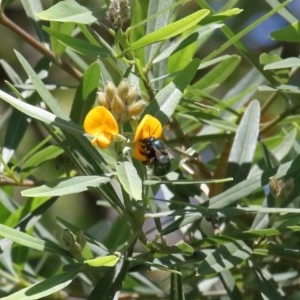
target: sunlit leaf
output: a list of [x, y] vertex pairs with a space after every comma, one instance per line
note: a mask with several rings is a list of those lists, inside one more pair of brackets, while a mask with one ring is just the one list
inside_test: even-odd
[[142, 181], [132, 163], [128, 162], [119, 162], [116, 167], [117, 171], [118, 177], [123, 187], [128, 194], [136, 200], [141, 200], [142, 198]]
[[112, 267], [116, 265], [119, 260], [120, 257], [115, 255], [109, 255], [107, 256], [101, 257], [97, 257], [93, 259], [85, 260], [84, 263], [90, 266], [95, 267]]
[[292, 57], [288, 57], [290, 58], [283, 59], [277, 62], [271, 63], [265, 66], [264, 69], [265, 70], [280, 69], [284, 68], [288, 68], [299, 67], [300, 65], [300, 58]]
[[77, 193], [82, 192], [87, 190], [91, 187], [99, 187], [99, 185], [109, 182], [111, 180], [107, 177], [95, 176], [78, 176], [76, 177], [59, 179], [48, 183], [38, 187], [32, 188], [22, 191], [22, 196], [27, 197], [35, 197], [56, 196], [60, 196], [64, 195]]
[[260, 106], [258, 101], [254, 99], [247, 108], [243, 116], [239, 125], [233, 142], [228, 161], [229, 165], [228, 170], [227, 177], [233, 177], [234, 181], [227, 183], [231, 186], [235, 183], [239, 182], [247, 178], [251, 165], [254, 155], [257, 143], [259, 133], [260, 113]]
[[60, 291], [69, 285], [73, 280], [76, 276], [76, 272], [66, 272], [51, 277], [43, 281], [37, 283], [31, 286], [25, 288], [8, 296], [0, 298], [6, 300], [30, 300], [41, 299], [45, 297]]
[[272, 32], [270, 37], [278, 41], [282, 41], [298, 43], [300, 40], [300, 22], [296, 22], [294, 23], [289, 25], [285, 27], [278, 30]]
[[49, 21], [66, 22], [71, 22], [85, 24], [90, 24], [95, 22], [98, 20], [94, 16], [92, 11], [83, 6], [79, 5], [76, 1], [60, 1], [48, 9], [41, 12], [37, 14], [40, 19]]
[[252, 250], [248, 247], [246, 243], [238, 239], [237, 241], [220, 245], [218, 248], [211, 253], [207, 255], [203, 262], [199, 264], [198, 270], [199, 274], [211, 274], [223, 272], [224, 270], [228, 270], [240, 264], [245, 260], [251, 256]]
[[130, 48], [125, 50], [132, 50], [137, 49], [156, 42], [168, 39], [180, 34], [189, 29], [195, 26], [210, 13], [207, 9], [203, 9], [187, 16], [179, 20], [169, 24], [157, 30], [146, 35], [130, 45]]

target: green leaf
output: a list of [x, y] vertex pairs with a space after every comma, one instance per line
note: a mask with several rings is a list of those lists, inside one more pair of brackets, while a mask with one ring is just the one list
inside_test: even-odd
[[110, 178], [106, 177], [96, 176], [75, 176], [77, 177], [59, 179], [38, 187], [32, 188], [22, 191], [22, 196], [27, 197], [32, 197], [59, 196], [77, 193], [85, 191], [90, 187], [99, 187], [99, 185], [109, 182]]
[[100, 67], [98, 62], [93, 62], [84, 73], [76, 92], [74, 100], [72, 106], [70, 117], [74, 122], [78, 124], [82, 124], [84, 119], [88, 112], [91, 108], [95, 100], [100, 78]]
[[209, 10], [203, 9], [187, 16], [179, 20], [169, 24], [157, 30], [146, 35], [135, 42], [133, 42], [127, 50], [132, 50], [137, 49], [156, 42], [168, 39], [187, 31], [195, 26], [210, 13]]
[[[149, 4], [147, 15], [148, 15], [149, 19], [147, 23], [146, 32], [147, 34], [152, 33], [164, 27], [170, 22], [170, 18], [172, 17], [172, 8], [170, 7], [173, 1], [171, 0], [167, 0], [163, 1], [150, 1]], [[160, 44], [155, 44], [149, 46], [146, 51], [146, 56], [145, 58], [147, 62], [153, 59], [154, 58], [158, 51], [158, 47], [160, 47]], [[155, 18], [152, 17], [155, 16]]]
[[282, 290], [277, 284], [271, 273], [265, 268], [261, 269], [260, 267], [255, 267], [252, 261], [250, 264], [255, 275], [255, 278], [261, 293], [262, 299], [267, 300], [271, 300], [276, 299], [280, 300], [281, 299], [286, 299], [286, 295], [284, 295], [278, 290]]
[[260, 105], [258, 101], [254, 99], [247, 108], [243, 116], [239, 125], [233, 142], [228, 161], [229, 163], [227, 177], [233, 177], [234, 181], [229, 182], [227, 186], [231, 186], [247, 178], [251, 165], [254, 155], [256, 147], [259, 134], [260, 112]]
[[27, 129], [28, 125], [28, 118], [21, 112], [15, 109], [14, 109], [10, 117], [6, 131], [3, 148], [6, 148], [10, 150], [16, 150], [19, 145]]
[[[54, 32], [69, 36], [70, 36], [75, 26], [75, 23], [66, 23], [56, 22], [52, 21], [50, 24], [51, 28]], [[51, 48], [53, 52], [54, 52], [56, 56], [60, 56], [64, 51], [66, 47], [67, 46], [63, 44], [58, 41], [58, 39], [52, 36], [50, 36], [51, 44]]]
[[225, 59], [221, 61], [223, 62], [217, 64], [217, 65], [198, 81], [194, 84], [193, 83], [193, 88], [198, 89], [202, 91], [205, 91], [210, 92], [217, 88], [224, 80], [228, 78], [237, 67], [239, 65], [240, 61], [240, 57], [236, 55], [231, 55], [233, 56], [225, 57]]
[[[272, 73], [273, 76], [276, 81], [276, 82], [284, 84], [289, 82], [289, 69], [284, 69], [286, 68], [282, 69], [273, 70]], [[273, 63], [278, 62], [282, 60], [280, 56], [276, 54], [272, 54], [263, 53], [260, 57], [260, 63], [263, 65], [267, 65]]]
[[248, 247], [246, 243], [240, 240], [236, 240], [238, 241], [222, 244], [215, 250], [212, 253], [208, 254], [204, 261], [199, 265], [198, 270], [198, 274], [204, 275], [218, 273], [228, 270], [240, 264], [251, 256], [252, 250]]
[[0, 236], [4, 237], [15, 242], [16, 243], [35, 250], [43, 252], [48, 252], [57, 254], [65, 256], [70, 256], [70, 254], [65, 250], [61, 248], [55, 244], [49, 241], [45, 241], [27, 234], [25, 233], [5, 225], [0, 224]]
[[83, 24], [91, 24], [97, 21], [97, 20], [94, 16], [92, 11], [83, 6], [79, 5], [76, 1], [61, 1], [48, 9], [41, 12], [37, 14], [40, 19], [49, 21], [66, 22], [71, 22]]
[[186, 68], [181, 71], [175, 79], [159, 92], [156, 96], [155, 100], [153, 99], [146, 109], [144, 115], [148, 113], [156, 117], [163, 123], [167, 123], [174, 112], [179, 103], [182, 96], [184, 90], [190, 83], [194, 77], [197, 71], [200, 61], [199, 59], [195, 59], [188, 64]]
[[279, 168], [275, 168], [264, 172], [258, 172], [250, 178], [243, 181], [239, 183], [218, 195], [211, 198], [210, 201], [210, 208], [219, 208], [228, 206], [239, 200], [260, 189], [265, 185], [269, 183], [269, 178], [272, 176], [276, 176], [276, 178], [280, 178], [285, 176], [289, 176], [297, 173], [300, 169], [300, 155], [294, 160], [280, 165]]
[[85, 260], [84, 263], [90, 266], [95, 267], [111, 267], [115, 266], [118, 261], [119, 261], [120, 257], [115, 255], [109, 255], [107, 256], [94, 258], [94, 259]]
[[36, 153], [25, 162], [22, 166], [22, 171], [26, 171], [24, 170], [35, 168], [41, 164], [47, 161], [47, 160], [51, 160], [57, 157], [63, 153], [64, 151], [60, 147], [53, 145], [51, 145], [47, 147]]
[[8, 103], [23, 113], [33, 118], [41, 121], [46, 124], [50, 124], [58, 127], [59, 128], [64, 129], [72, 134], [76, 134], [83, 135], [83, 132], [81, 128], [72, 122], [57, 117], [53, 114], [45, 110], [32, 105], [26, 103], [20, 100], [1, 90], [0, 91], [0, 98]]
[[227, 270], [220, 272], [220, 275], [219, 275], [226, 290], [230, 299], [238, 300], [242, 300], [243, 298], [235, 281], [235, 279], [231, 272]]
[[[288, 23], [293, 23], [297, 21], [297, 18], [293, 13], [292, 9], [284, 7], [282, 7], [278, 12], [278, 14], [284, 18]], [[275, 9], [281, 5], [281, 1], [279, 0], [266, 0], [266, 3], [268, 3], [268, 5], [274, 9]], [[289, 3], [293, 0], [291, 0], [287, 3]]]
[[17, 292], [5, 297], [0, 298], [3, 300], [28, 300], [41, 299], [62, 290], [70, 284], [73, 280], [77, 274], [77, 272], [65, 272], [51, 277], [45, 280], [25, 288]]
[[19, 52], [15, 51], [17, 57], [27, 74], [39, 95], [54, 114], [59, 117], [63, 119], [68, 120], [68, 118], [59, 106], [56, 100], [49, 91], [43, 83], [42, 81], [30, 65], [26, 60]]
[[38, 13], [43, 10], [42, 3], [41, 5], [41, 0], [33, 0], [35, 1], [27, 0], [21, 0], [22, 6], [23, 6], [25, 11], [28, 18], [31, 22], [31, 26], [33, 26], [35, 31], [41, 42], [46, 43], [48, 42], [47, 38], [45, 34], [42, 30], [37, 13]]
[[51, 28], [43, 27], [44, 30], [49, 33], [52, 37], [57, 39], [61, 43], [66, 46], [82, 55], [85, 55], [89, 57], [105, 57], [111, 55], [111, 52], [106, 49], [94, 44], [92, 44], [82, 39], [76, 38], [56, 31]]
[[195, 252], [194, 251], [193, 247], [187, 244], [188, 243], [181, 242], [175, 245], [171, 246], [169, 246], [165, 244], [153, 242], [149, 242], [148, 244], [147, 242], [147, 246], [152, 249], [156, 252], [166, 253], [170, 254], [174, 254], [179, 253], [177, 254], [191, 255]]
[[281, 91], [285, 93], [295, 94], [299, 94], [300, 93], [300, 89], [299, 86], [293, 85], [282, 84], [275, 87], [273, 86], [269, 86], [263, 85], [258, 88], [259, 91], [266, 92], [272, 92]]
[[289, 25], [285, 27], [278, 30], [272, 32], [271, 34], [271, 38], [276, 39], [274, 40], [281, 41], [292, 42], [296, 43], [300, 42], [300, 22], [296, 22], [294, 23]]
[[284, 68], [288, 68], [299, 67], [300, 65], [300, 58], [293, 57], [289, 57], [289, 58], [284, 59], [277, 62], [271, 63], [265, 66], [264, 69], [265, 70], [280, 69]]
[[233, 179], [231, 178], [224, 178], [220, 179], [216, 179], [190, 180], [186, 179], [170, 180], [163, 180], [157, 179], [159, 180], [153, 179], [148, 179], [143, 181], [143, 184], [146, 185], [166, 184], [177, 185], [187, 185], [202, 184], [221, 183], [225, 182], [230, 181]]
[[131, 163], [127, 161], [123, 162], [118, 162], [116, 169], [119, 180], [125, 190], [133, 199], [138, 200], [142, 200], [142, 181], [132, 163]]

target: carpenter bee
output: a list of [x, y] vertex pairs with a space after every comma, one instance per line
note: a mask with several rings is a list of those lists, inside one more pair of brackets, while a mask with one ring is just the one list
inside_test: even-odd
[[167, 174], [170, 170], [171, 166], [171, 159], [168, 152], [167, 148], [164, 143], [160, 140], [153, 137], [151, 137], [141, 140], [143, 151], [142, 149], [141, 154], [147, 157], [149, 162], [152, 167], [153, 165], [153, 171], [154, 175], [159, 176], [163, 176]]

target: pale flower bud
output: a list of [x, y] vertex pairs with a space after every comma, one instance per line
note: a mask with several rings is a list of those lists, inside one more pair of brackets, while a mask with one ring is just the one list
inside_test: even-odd
[[120, 96], [122, 100], [125, 100], [127, 96], [129, 89], [128, 83], [127, 83], [126, 79], [122, 79], [117, 88], [117, 92], [119, 96]]
[[98, 92], [98, 104], [103, 106], [107, 108], [109, 108], [109, 104], [107, 100], [106, 94], [103, 92]]
[[136, 101], [137, 97], [137, 90], [135, 86], [130, 86], [128, 90], [127, 96], [126, 99], [126, 103], [129, 105], [134, 102]]
[[111, 21], [115, 28], [122, 28], [124, 24], [130, 17], [130, 10], [129, 1], [127, 0], [111, 0], [111, 2], [107, 12], [107, 15], [110, 21]]
[[114, 98], [115, 94], [117, 93], [117, 89], [113, 83], [109, 81], [108, 80], [105, 90], [106, 96], [109, 102], [111, 102]]
[[111, 104], [112, 113], [119, 116], [122, 112], [124, 109], [124, 104], [122, 100], [119, 96], [119, 95], [116, 94]]
[[139, 101], [132, 103], [128, 108], [128, 115], [131, 116], [135, 116], [140, 114], [144, 109], [146, 105], [146, 102], [143, 100], [139, 100]]

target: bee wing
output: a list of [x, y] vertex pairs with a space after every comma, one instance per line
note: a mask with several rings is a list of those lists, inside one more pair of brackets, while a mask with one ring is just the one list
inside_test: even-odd
[[166, 163], [170, 162], [169, 153], [164, 149], [162, 150], [157, 148], [153, 148], [155, 153], [156, 158], [159, 162]]
[[167, 152], [170, 156], [172, 159], [179, 158], [184, 158], [189, 159], [194, 158], [191, 155], [187, 154], [176, 149], [172, 148], [166, 146], [165, 148], [165, 152]]

